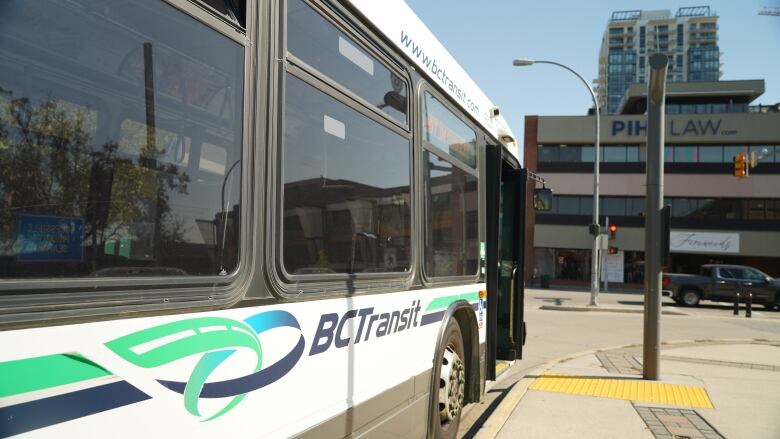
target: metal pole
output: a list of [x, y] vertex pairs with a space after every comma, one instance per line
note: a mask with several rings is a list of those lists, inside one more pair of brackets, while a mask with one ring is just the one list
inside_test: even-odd
[[[594, 103], [595, 113], [595, 142], [594, 146], [595, 154], [594, 171], [593, 194], [593, 224], [599, 225], [599, 194], [600, 172], [600, 112], [597, 99], [591, 87], [588, 85]], [[598, 275], [599, 269], [598, 265], [600, 249], [599, 247], [600, 235], [594, 236], [592, 258], [591, 277], [592, 275], [590, 306], [598, 306], [599, 282]]]
[[[600, 113], [598, 101], [595, 93], [589, 83], [577, 72], [564, 64], [552, 61], [519, 59], [512, 62], [515, 66], [527, 66], [535, 63], [550, 64], [558, 66], [567, 70], [577, 76], [587, 88], [592, 98], [595, 111], [595, 141], [594, 146], [595, 154], [594, 171], [593, 194], [593, 220], [592, 224], [599, 225], [599, 178], [600, 150]], [[590, 306], [597, 306], [600, 281], [599, 276], [600, 248], [599, 250], [600, 237], [600, 233], [595, 233], [593, 237], [593, 246], [591, 260], [591, 289]]]
[[665, 54], [656, 53], [649, 57], [650, 71], [648, 86], [647, 131], [646, 200], [645, 241], [645, 287], [644, 310], [643, 365], [643, 378], [649, 380], [658, 380], [660, 373], [660, 329], [662, 272], [661, 261], [662, 255], [661, 240], [663, 197], [665, 108], [665, 84], [669, 60]]

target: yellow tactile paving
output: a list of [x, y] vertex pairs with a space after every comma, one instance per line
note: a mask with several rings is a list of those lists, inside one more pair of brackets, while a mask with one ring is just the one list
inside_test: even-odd
[[705, 389], [701, 387], [670, 384], [656, 382], [604, 377], [604, 378], [585, 377], [573, 375], [551, 374], [544, 374], [536, 379], [528, 389], [535, 390], [628, 400], [690, 407], [695, 408], [714, 408]]

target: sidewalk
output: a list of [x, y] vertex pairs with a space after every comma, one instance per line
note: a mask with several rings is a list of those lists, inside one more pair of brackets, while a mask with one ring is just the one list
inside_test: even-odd
[[661, 349], [661, 381], [642, 381], [642, 346], [629, 346], [580, 353], [548, 363], [517, 382], [475, 437], [522, 438], [707, 438], [760, 438], [775, 439], [780, 437], [780, 340], [743, 339], [739, 340], [687, 341], [662, 344]]

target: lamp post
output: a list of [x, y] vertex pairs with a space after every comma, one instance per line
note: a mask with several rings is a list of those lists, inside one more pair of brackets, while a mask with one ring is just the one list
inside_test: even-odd
[[567, 70], [577, 76], [587, 88], [592, 98], [595, 110], [595, 142], [594, 146], [595, 154], [594, 172], [593, 193], [593, 222], [589, 230], [593, 236], [593, 244], [591, 262], [591, 289], [590, 306], [598, 306], [599, 280], [599, 247], [601, 231], [599, 225], [599, 174], [600, 152], [600, 112], [597, 98], [592, 88], [584, 78], [574, 70], [567, 66], [553, 61], [522, 59], [515, 59], [512, 66], [529, 66], [535, 64], [550, 64], [558, 66]]

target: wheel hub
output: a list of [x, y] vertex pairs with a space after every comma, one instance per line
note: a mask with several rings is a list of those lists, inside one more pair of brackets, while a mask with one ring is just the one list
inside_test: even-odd
[[451, 422], [459, 415], [464, 403], [465, 373], [465, 368], [463, 362], [450, 345], [445, 350], [441, 365], [439, 383], [439, 400], [440, 421], [444, 424]]

